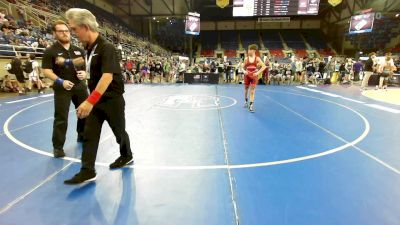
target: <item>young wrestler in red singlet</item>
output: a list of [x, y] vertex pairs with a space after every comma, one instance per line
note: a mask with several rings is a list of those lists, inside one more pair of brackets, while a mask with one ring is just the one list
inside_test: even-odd
[[[266, 67], [265, 65], [260, 58], [255, 55], [256, 51], [258, 50], [258, 46], [254, 44], [248, 46], [248, 56], [245, 58], [243, 67], [245, 71], [244, 84], [245, 82], [245, 105], [244, 107], [248, 108], [250, 112], [254, 112], [254, 107], [255, 89], [258, 82], [259, 77], [261, 76]], [[250, 103], [248, 103], [248, 93], [250, 87]]]

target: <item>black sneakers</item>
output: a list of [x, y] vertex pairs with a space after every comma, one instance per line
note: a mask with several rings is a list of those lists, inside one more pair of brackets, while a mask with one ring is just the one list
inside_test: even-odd
[[130, 156], [121, 156], [115, 160], [112, 164], [109, 165], [110, 169], [112, 169], [121, 168], [130, 163], [133, 162], [133, 158], [131, 154]]
[[96, 175], [95, 171], [91, 170], [83, 169], [73, 177], [71, 179], [67, 180], [64, 181], [64, 184], [72, 184], [70, 185], [85, 183], [92, 181], [93, 181], [96, 179]]
[[60, 158], [65, 156], [64, 150], [62, 149], [53, 149], [53, 153], [55, 158]]
[[[67, 184], [72, 185], [85, 183], [96, 180], [96, 172], [93, 170], [85, 169], [81, 169], [79, 173], [75, 174], [73, 178], [64, 181], [64, 184]], [[112, 169], [121, 168], [130, 163], [134, 161], [132, 156], [121, 156], [115, 160], [116, 161], [111, 164], [110, 165], [110, 169]]]

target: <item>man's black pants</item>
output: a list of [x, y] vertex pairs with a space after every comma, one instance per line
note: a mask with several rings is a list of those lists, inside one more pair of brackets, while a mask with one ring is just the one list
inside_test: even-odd
[[[66, 90], [62, 87], [56, 87], [54, 90], [54, 108], [55, 106], [53, 129], [53, 133], [52, 140], [54, 149], [63, 149], [66, 137], [66, 133], [68, 125], [68, 118], [71, 100], [76, 108], [84, 101], [88, 98], [88, 91], [86, 85], [82, 82], [79, 83], [74, 85], [74, 86], [70, 91]], [[78, 119], [76, 129], [78, 136], [82, 136], [83, 134], [85, 123], [85, 119]]]
[[83, 151], [82, 154], [82, 169], [95, 170], [94, 168], [99, 144], [102, 126], [105, 120], [107, 121], [113, 132], [116, 138], [117, 143], [120, 145], [120, 156], [131, 156], [132, 154], [130, 146], [130, 142], [129, 137], [125, 129], [126, 125], [125, 116], [125, 103], [123, 95], [111, 98], [104, 97], [96, 104], [87, 118], [86, 121], [84, 133]]

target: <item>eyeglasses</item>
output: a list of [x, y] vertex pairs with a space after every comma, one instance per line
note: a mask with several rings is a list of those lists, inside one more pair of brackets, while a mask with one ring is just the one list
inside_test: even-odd
[[57, 30], [54, 32], [61, 33], [70, 33], [70, 31], [68, 30]]

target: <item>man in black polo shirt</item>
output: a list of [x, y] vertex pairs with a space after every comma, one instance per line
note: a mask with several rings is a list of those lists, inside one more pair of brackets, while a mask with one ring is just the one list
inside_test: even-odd
[[155, 64], [155, 71], [154, 71], [157, 78], [159, 78], [159, 82], [162, 83], [162, 79], [164, 74], [163, 75], [164, 70], [163, 72], [163, 66], [162, 64], [158, 59]]
[[151, 61], [150, 66], [150, 73], [149, 77], [150, 79], [150, 83], [154, 83], [153, 82], [155, 76], [156, 66], [154, 61]]
[[[80, 48], [71, 44], [69, 39], [71, 39], [69, 29], [66, 23], [60, 20], [55, 22], [52, 27], [54, 36], [57, 41], [50, 47], [45, 50], [42, 60], [42, 68], [45, 76], [54, 81], [53, 90], [54, 88], [54, 102], [55, 110], [54, 114], [53, 133], [52, 137], [54, 158], [63, 157], [65, 156], [63, 148], [65, 142], [68, 123], [68, 119], [70, 103], [72, 101], [76, 109], [88, 96], [87, 87], [83, 79], [85, 75], [84, 66], [84, 51]], [[78, 142], [82, 142], [83, 138], [85, 119], [78, 119], [77, 124]]]
[[365, 64], [364, 69], [364, 75], [361, 86], [361, 91], [365, 90], [368, 85], [368, 82], [371, 76], [375, 71], [376, 73], [377, 67], [376, 58], [376, 54], [375, 52], [371, 52], [369, 55], [369, 57]]
[[122, 167], [133, 161], [132, 153], [130, 147], [129, 137], [125, 129], [125, 101], [123, 97], [124, 89], [123, 77], [122, 76], [115, 47], [98, 33], [98, 24], [94, 15], [89, 11], [85, 9], [73, 8], [66, 11], [66, 17], [70, 26], [80, 41], [86, 44], [87, 53], [85, 57], [86, 65], [86, 71], [89, 77], [88, 84], [91, 94], [77, 109], [77, 114], [79, 118], [87, 118], [85, 126], [82, 159], [82, 166], [80, 172], [70, 179], [65, 181], [66, 184], [78, 184], [96, 179], [95, 163], [103, 122], [107, 121], [113, 132], [120, 147], [120, 157], [110, 164], [111, 169]]

